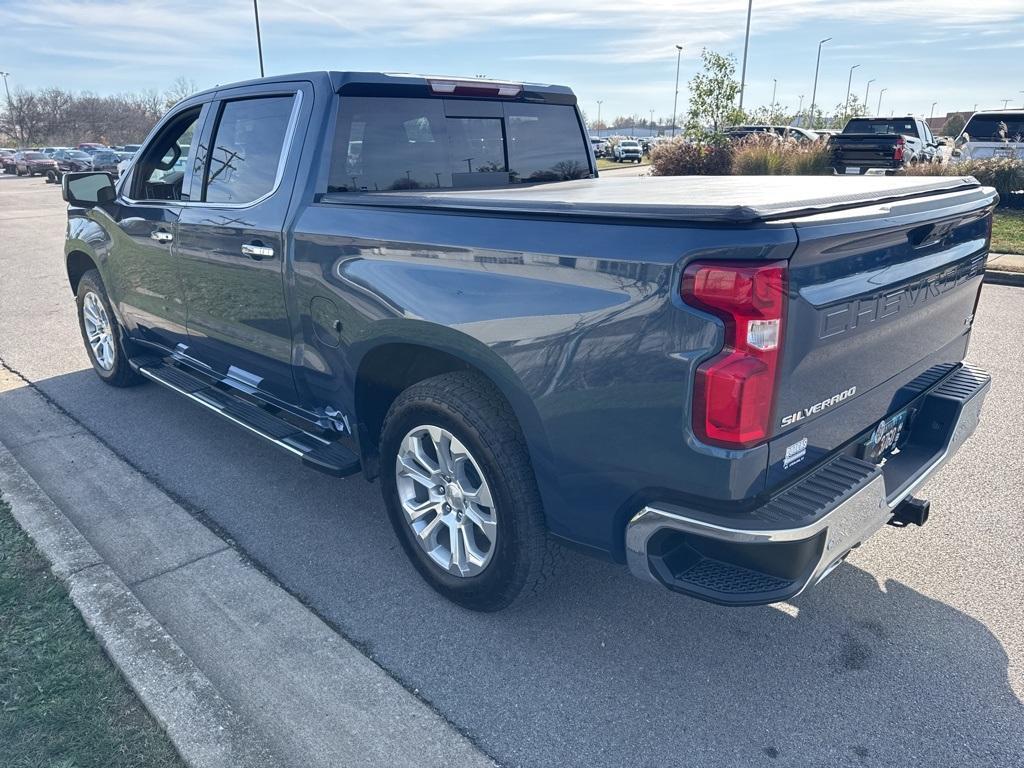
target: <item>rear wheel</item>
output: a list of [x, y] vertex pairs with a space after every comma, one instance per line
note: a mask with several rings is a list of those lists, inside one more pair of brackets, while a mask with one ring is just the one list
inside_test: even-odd
[[520, 596], [536, 592], [552, 572], [559, 548], [547, 537], [540, 497], [523, 438], [509, 404], [481, 375], [461, 372], [437, 376], [414, 385], [400, 395], [388, 412], [381, 435], [382, 489], [390, 520], [404, 550], [424, 579], [441, 595], [467, 608], [482, 611], [500, 610]]
[[118, 387], [128, 387], [144, 381], [131, 367], [127, 358], [122, 331], [113, 312], [104, 286], [97, 270], [93, 269], [84, 273], [80, 279], [77, 294], [77, 303], [80, 328], [90, 360], [95, 372], [105, 383]]

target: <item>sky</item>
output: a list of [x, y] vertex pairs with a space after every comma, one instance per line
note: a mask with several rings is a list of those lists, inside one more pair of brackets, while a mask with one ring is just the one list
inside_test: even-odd
[[[266, 74], [325, 69], [433, 73], [564, 84], [573, 88], [587, 116], [607, 120], [617, 115], [671, 116], [676, 66], [676, 45], [681, 45], [679, 114], [686, 110], [686, 82], [698, 69], [702, 46], [741, 58], [748, 0], [378, 0], [356, 3], [333, 0], [261, 0], [259, 4]], [[823, 48], [816, 102], [828, 111], [844, 100], [850, 67], [856, 64], [851, 91], [863, 100], [868, 79], [874, 79], [867, 105], [875, 111], [883, 87], [882, 113], [929, 115], [934, 101], [936, 116], [949, 111], [1024, 105], [1024, 0], [754, 0], [744, 102], [747, 107], [769, 104], [777, 80], [776, 101], [791, 109], [810, 103], [818, 40], [833, 37]], [[103, 94], [166, 88], [181, 75], [203, 88], [259, 76], [252, 0], [178, 0], [174, 3], [103, 0], [0, 0], [0, 71], [8, 71], [10, 88], [54, 86]]]

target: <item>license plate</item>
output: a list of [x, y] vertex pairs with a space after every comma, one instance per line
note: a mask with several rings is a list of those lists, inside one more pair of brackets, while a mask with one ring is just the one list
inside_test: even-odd
[[868, 438], [862, 445], [862, 456], [866, 461], [878, 462], [897, 447], [908, 419], [908, 411], [904, 410], [882, 420]]
[[860, 167], [846, 167], [844, 172], [848, 175], [860, 175]]

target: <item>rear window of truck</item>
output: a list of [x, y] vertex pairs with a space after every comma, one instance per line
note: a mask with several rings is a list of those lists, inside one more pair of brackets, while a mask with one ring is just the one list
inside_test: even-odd
[[588, 145], [574, 107], [566, 105], [487, 101], [463, 101], [432, 98], [343, 97], [340, 104], [328, 186], [328, 192], [383, 191], [489, 187], [585, 178], [591, 175]]
[[914, 121], [910, 120], [861, 120], [855, 119], [849, 121], [842, 133], [852, 134], [876, 134], [881, 135], [890, 134], [899, 134], [917, 136], [918, 134]]

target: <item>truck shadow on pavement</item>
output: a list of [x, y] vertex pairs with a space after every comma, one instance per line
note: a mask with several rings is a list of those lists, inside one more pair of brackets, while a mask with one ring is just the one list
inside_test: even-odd
[[[308, 470], [275, 449], [152, 384], [118, 392], [98, 382], [90, 370], [39, 381], [39, 388], [118, 453], [226, 534], [254, 561], [506, 766], [753, 766], [890, 766], [1015, 765], [1024, 749], [1024, 708], [1008, 682], [1008, 656], [998, 638], [979, 620], [896, 581], [879, 582], [858, 565], [858, 552], [817, 587], [783, 607], [723, 608], [671, 594], [633, 579], [623, 567], [570, 553], [546, 593], [507, 612], [483, 615], [467, 612], [443, 600], [421, 581], [402, 553], [384, 516], [378, 488], [357, 477], [339, 481]], [[902, 536], [899, 547], [936, 547], [937, 556], [951, 562], [957, 554], [928, 539], [928, 528], [908, 534], [888, 530], [879, 537]], [[0, 412], [20, 408], [19, 399], [35, 396], [25, 388], [0, 394]], [[47, 442], [58, 437], [42, 437], [21, 451], [44, 462]]]

